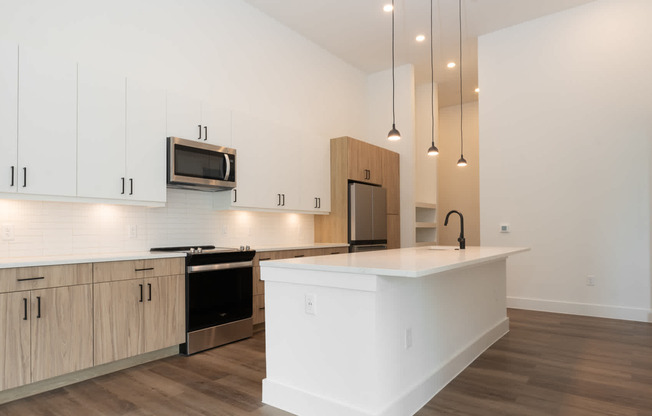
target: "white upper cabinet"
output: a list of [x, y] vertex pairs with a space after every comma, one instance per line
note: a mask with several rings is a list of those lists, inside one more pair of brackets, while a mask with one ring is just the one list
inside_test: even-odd
[[[329, 172], [330, 154], [329, 140], [313, 147], [311, 142], [322, 143], [297, 131], [272, 122], [264, 121], [240, 112], [232, 112], [232, 143], [237, 152], [236, 161], [236, 178], [237, 188], [230, 192], [215, 192], [215, 209], [246, 209], [314, 213], [328, 212], [330, 208], [330, 176]], [[315, 198], [321, 198], [321, 204]]]
[[177, 137], [189, 140], [195, 140], [226, 147], [231, 147], [231, 114], [230, 110], [211, 105], [207, 100], [201, 100], [185, 95], [172, 92], [167, 93], [167, 137]]
[[125, 173], [125, 77], [80, 64], [78, 72], [78, 196], [110, 199], [123, 198], [126, 194], [127, 179]]
[[126, 198], [142, 201], [166, 202], [166, 98], [165, 91], [128, 79], [126, 97]]
[[76, 196], [76, 161], [77, 93], [77, 70], [76, 63], [59, 59], [28, 48], [19, 48], [18, 152], [18, 191], [33, 194], [65, 196]]
[[77, 196], [77, 64], [38, 52], [29, 48], [20, 47], [19, 53], [18, 104], [18, 191], [32, 194], [66, 196]]
[[2, 134], [0, 137], [0, 192], [16, 192], [17, 186], [17, 139], [18, 117], [17, 111], [18, 93], [18, 44], [0, 42], [0, 126], [2, 126]]

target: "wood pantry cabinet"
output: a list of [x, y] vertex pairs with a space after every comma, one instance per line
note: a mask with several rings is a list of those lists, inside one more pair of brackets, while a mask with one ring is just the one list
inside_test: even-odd
[[0, 269], [0, 333], [2, 337], [0, 344], [0, 366], [2, 373], [0, 380], [0, 391], [87, 368], [93, 365], [92, 277], [90, 264]]
[[94, 349], [95, 365], [107, 363], [160, 349], [185, 342], [185, 286], [184, 259], [179, 258], [171, 259], [145, 260], [97, 263], [93, 264], [94, 282]]
[[387, 190], [387, 210], [388, 248], [400, 248], [400, 155], [389, 150], [348, 137], [331, 139], [330, 148], [331, 172], [331, 210], [329, 216], [315, 216], [315, 242], [330, 243], [348, 243], [348, 185], [350, 181], [361, 182], [379, 185]]
[[257, 252], [253, 260], [253, 324], [255, 325], [264, 323], [265, 319], [265, 301], [264, 296], [265, 292], [264, 281], [261, 280], [260, 265], [260, 261], [287, 259], [288, 258], [318, 256], [335, 254], [348, 253], [348, 246], [342, 246], [340, 247], [316, 248], [308, 249], [286, 250]]

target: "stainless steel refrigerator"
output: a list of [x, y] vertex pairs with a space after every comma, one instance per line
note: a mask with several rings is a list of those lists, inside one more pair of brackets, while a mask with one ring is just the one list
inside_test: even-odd
[[359, 183], [349, 183], [349, 236], [350, 252], [355, 252], [387, 249], [387, 203], [386, 190], [380, 186], [376, 186]]

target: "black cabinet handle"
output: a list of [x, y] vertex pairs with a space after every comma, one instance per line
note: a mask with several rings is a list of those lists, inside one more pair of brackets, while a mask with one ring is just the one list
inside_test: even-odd
[[134, 185], [133, 185], [134, 183], [133, 178], [131, 178], [129, 179], [130, 183], [130, 191], [129, 195], [133, 195]]
[[281, 194], [279, 194], [281, 193], [277, 194], [278, 198], [278, 201], [277, 206], [281, 206]]
[[208, 136], [207, 130], [207, 126], [204, 126], [204, 141], [206, 141]]
[[234, 196], [233, 202], [235, 202], [233, 203], [237, 202], [237, 189], [235, 189], [233, 190]]
[[140, 292], [140, 297], [139, 302], [143, 303], [143, 284], [139, 284]]
[[316, 208], [321, 208], [321, 198], [317, 198], [318, 202], [318, 207]]
[[152, 299], [152, 287], [151, 283], [148, 283], [148, 301], [151, 301]]
[[198, 126], [199, 131], [199, 135], [198, 140], [202, 140], [202, 134], [201, 127], [202, 127], [200, 123]]
[[265, 307], [260, 307], [259, 310], [265, 310]]
[[9, 186], [13, 187], [14, 185], [14, 178], [15, 170], [15, 166], [11, 166], [11, 185]]
[[45, 279], [45, 276], [39, 276], [39, 277], [21, 278], [17, 279], [18, 282], [27, 281], [37, 280], [41, 280]]
[[37, 318], [41, 318], [41, 298], [39, 295], [37, 298]]
[[23, 320], [27, 320], [27, 299], [25, 298], [23, 298], [24, 306], [24, 316]]
[[285, 206], [285, 194], [282, 194], [282, 206]]
[[300, 255], [295, 255], [294, 257], [296, 258], [300, 258], [306, 256], [302, 254]]
[[121, 194], [123, 194], [124, 196], [125, 190], [125, 177], [123, 177], [121, 178], [122, 184], [122, 189]]
[[27, 181], [27, 168], [25, 167], [23, 168], [24, 174], [24, 182], [23, 187], [26, 187]]
[[135, 272], [145, 271], [154, 270], [154, 267], [150, 267], [148, 268], [139, 268], [135, 269]]
[[271, 256], [270, 258], [260, 258], [259, 261], [262, 261], [271, 260]]

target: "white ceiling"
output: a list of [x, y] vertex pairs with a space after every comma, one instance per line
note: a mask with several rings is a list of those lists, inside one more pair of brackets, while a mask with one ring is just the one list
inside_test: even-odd
[[[354, 66], [368, 74], [391, 68], [391, 14], [382, 10], [383, 5], [392, 2], [388, 0], [245, 0], [250, 4]], [[462, 15], [464, 102], [477, 100], [474, 90], [477, 86], [477, 36], [590, 2], [595, 0], [462, 0]], [[408, 63], [414, 64], [417, 85], [430, 81], [429, 33], [430, 29], [430, 0], [395, 0], [396, 66]], [[439, 106], [443, 107], [459, 103], [459, 67], [451, 70], [445, 67], [448, 61], [459, 61], [459, 21], [457, 0], [432, 0], [433, 4], [435, 80], [439, 85]], [[417, 44], [415, 37], [420, 33], [427, 36], [426, 41]]]

